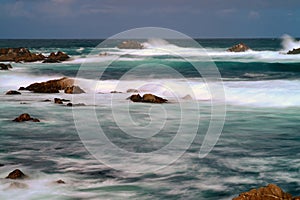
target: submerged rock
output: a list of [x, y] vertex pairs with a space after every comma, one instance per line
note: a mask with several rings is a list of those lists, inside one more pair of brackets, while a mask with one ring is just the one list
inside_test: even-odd
[[140, 91], [136, 89], [129, 89], [125, 92], [130, 93], [138, 93]]
[[129, 98], [131, 101], [136, 102], [153, 103], [165, 103], [169, 100], [165, 99], [164, 99], [155, 95], [151, 94], [144, 94], [142, 98], [139, 94], [134, 94], [135, 95], [131, 95]]
[[124, 41], [116, 47], [120, 48], [118, 49], [143, 49], [144, 47], [142, 44], [137, 41], [129, 40], [125, 40], [127, 41]]
[[22, 114], [18, 117], [13, 120], [15, 122], [23, 122], [27, 121], [40, 122], [40, 120], [36, 118], [32, 118], [28, 113], [24, 113]]
[[12, 183], [11, 183], [8, 189], [27, 189], [30, 187], [28, 185], [24, 183], [14, 182]]
[[17, 169], [15, 170], [10, 173], [9, 174], [6, 178], [7, 179], [21, 179], [28, 178], [28, 176], [24, 174], [21, 170]]
[[73, 85], [73, 86], [68, 87], [63, 91], [67, 94], [78, 94], [85, 93], [85, 91], [78, 86]]
[[36, 83], [34, 83], [30, 85], [25, 88], [24, 87], [20, 87], [19, 90], [27, 90], [31, 91], [35, 93], [59, 93], [59, 90], [64, 90], [68, 87], [70, 87], [74, 84], [74, 80], [70, 78], [64, 77], [60, 79], [50, 80], [46, 82]]
[[57, 180], [56, 183], [61, 184], [66, 184], [65, 181], [64, 181], [60, 179], [61, 180]]
[[262, 187], [258, 189], [253, 189], [247, 192], [242, 193], [237, 197], [233, 198], [233, 200], [295, 200], [300, 199], [299, 197], [295, 197], [293, 198], [291, 194], [287, 193], [284, 192], [281, 188], [274, 184], [270, 184], [265, 187]]
[[0, 70], [8, 70], [12, 68], [11, 64], [8, 64], [0, 63]]
[[232, 52], [244, 52], [248, 50], [250, 50], [250, 49], [247, 45], [243, 43], [238, 43], [240, 44], [235, 45], [228, 49], [227, 50], [227, 51]]
[[123, 92], [116, 91], [112, 91], [109, 93], [121, 93]]
[[84, 103], [72, 104], [74, 103], [69, 103], [66, 105], [70, 107], [75, 106], [85, 106], [85, 104]]
[[296, 50], [294, 47], [294, 49], [287, 52], [287, 54], [300, 54], [300, 48], [296, 48]]
[[17, 91], [13, 90], [9, 90], [11, 91], [6, 92], [6, 95], [21, 95], [21, 93]]

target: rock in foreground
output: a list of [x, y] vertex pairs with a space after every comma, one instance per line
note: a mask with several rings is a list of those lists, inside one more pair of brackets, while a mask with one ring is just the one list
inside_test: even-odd
[[227, 51], [232, 52], [244, 52], [248, 50], [250, 50], [250, 49], [247, 45], [243, 43], [238, 43], [240, 44], [235, 45], [228, 49], [227, 50]]
[[74, 81], [75, 80], [65, 77], [64, 78], [52, 80], [46, 81], [48, 82], [34, 83], [32, 84], [26, 87], [27, 88], [22, 87], [18, 90], [27, 90], [31, 91], [35, 93], [59, 93], [59, 90], [64, 90], [68, 87], [70, 87], [73, 85]]
[[294, 49], [287, 52], [287, 54], [300, 54], [300, 48], [296, 48], [296, 50], [294, 47]]
[[10, 173], [9, 174], [6, 178], [7, 179], [21, 179], [28, 178], [28, 176], [24, 174], [21, 170], [17, 169], [15, 170]]
[[129, 98], [131, 101], [136, 102], [153, 103], [165, 103], [169, 100], [153, 95], [154, 94], [144, 94], [142, 98], [139, 94], [133, 94], [135, 95], [131, 95]]
[[292, 197], [292, 195], [288, 193], [286, 193], [279, 187], [273, 184], [270, 184], [265, 187], [262, 187], [258, 189], [253, 189], [247, 192], [242, 193], [237, 197], [233, 198], [233, 200], [299, 200], [300, 198], [300, 197]]
[[32, 118], [28, 113], [24, 113], [22, 114], [18, 117], [13, 120], [15, 122], [23, 122], [27, 121], [40, 122], [39, 119], [35, 118]]
[[8, 70], [12, 68], [11, 64], [8, 64], [0, 63], [0, 70]]
[[136, 41], [130, 40], [126, 40], [128, 41], [124, 41], [120, 44], [118, 46], [119, 49], [143, 49], [144, 47], [142, 44]]

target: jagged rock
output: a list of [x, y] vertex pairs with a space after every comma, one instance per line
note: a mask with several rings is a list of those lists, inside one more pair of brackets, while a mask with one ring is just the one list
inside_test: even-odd
[[28, 113], [24, 113], [22, 114], [18, 117], [13, 120], [15, 122], [22, 122], [27, 121], [40, 122], [40, 120], [36, 118], [32, 118]]
[[136, 41], [131, 40], [128, 40], [124, 41], [120, 44], [118, 46], [119, 49], [143, 49], [144, 47], [142, 44]]
[[129, 89], [125, 92], [130, 93], [137, 93], [140, 92], [136, 89]]
[[45, 63], [59, 63], [59, 62], [68, 60], [70, 58], [67, 54], [60, 51], [59, 51], [55, 54], [54, 52], [50, 53], [50, 55], [42, 62]]
[[240, 44], [235, 45], [232, 47], [228, 49], [227, 50], [227, 51], [232, 52], [244, 52], [248, 50], [250, 50], [250, 49], [247, 45], [243, 43], [238, 43]]
[[294, 49], [287, 52], [287, 54], [300, 54], [300, 48], [296, 48], [296, 50], [294, 47]]
[[61, 180], [57, 180], [56, 183], [61, 184], [65, 184], [65, 181], [64, 181], [60, 179]]
[[50, 80], [46, 82], [36, 83], [34, 83], [30, 85], [25, 88], [24, 87], [20, 87], [19, 90], [23, 90], [25, 89], [31, 91], [32, 91], [35, 93], [59, 93], [59, 90], [64, 90], [68, 87], [72, 86], [74, 82], [74, 80], [66, 77], [64, 77], [60, 79]]
[[63, 91], [67, 94], [78, 94], [85, 93], [85, 91], [83, 90], [78, 86], [73, 85], [73, 86], [68, 87]]
[[8, 70], [12, 68], [11, 64], [8, 64], [0, 63], [0, 70]]
[[24, 174], [21, 170], [17, 169], [15, 170], [10, 173], [9, 174], [6, 178], [7, 179], [21, 179], [28, 178], [28, 176]]
[[6, 92], [6, 95], [21, 95], [21, 93], [17, 91], [13, 90], [9, 90], [11, 91]]
[[281, 188], [276, 185], [272, 184], [270, 184], [265, 187], [262, 187], [258, 189], [253, 189], [247, 192], [242, 193], [237, 197], [233, 198], [233, 200], [295, 200], [299, 197], [295, 197], [293, 198], [291, 194], [287, 193], [284, 192]]
[[44, 60], [45, 58], [46, 57], [41, 54], [38, 54], [32, 53], [26, 48], [21, 47], [19, 48], [1, 48], [0, 51], [0, 61], [7, 61], [22, 62], [20, 61], [28, 62], [32, 62]]
[[139, 94], [134, 94], [136, 95], [131, 95], [129, 98], [131, 101], [136, 102], [154, 103], [165, 103], [169, 100], [153, 95], [154, 94], [144, 94], [142, 98]]

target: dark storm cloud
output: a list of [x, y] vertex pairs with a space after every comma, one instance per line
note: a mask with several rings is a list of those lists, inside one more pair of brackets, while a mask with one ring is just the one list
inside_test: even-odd
[[1, 38], [102, 38], [108, 37], [119, 32], [132, 28], [148, 26], [154, 26], [170, 28], [177, 30], [194, 37], [278, 37], [285, 33], [296, 36], [300, 36], [300, 30], [297, 28], [300, 22], [300, 1], [292, 0], [270, 0], [266, 1], [258, 0], [249, 1], [243, 0], [148, 0], [57, 0], [41, 1], [43, 0], [20, 0], [16, 1], [2, 0], [0, 3], [0, 14]]

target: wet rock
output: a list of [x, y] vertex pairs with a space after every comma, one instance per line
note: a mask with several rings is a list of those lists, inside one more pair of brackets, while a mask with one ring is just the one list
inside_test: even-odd
[[227, 51], [232, 52], [244, 52], [248, 50], [250, 50], [250, 49], [247, 45], [243, 43], [238, 43], [240, 44], [235, 45], [232, 47], [228, 49], [227, 50]]
[[294, 47], [294, 49], [287, 52], [287, 54], [300, 54], [300, 48], [296, 48], [296, 50]]
[[74, 103], [69, 103], [66, 105], [70, 107], [75, 106], [85, 106], [85, 104], [84, 103], [72, 104]]
[[59, 62], [68, 60], [70, 58], [67, 54], [60, 51], [59, 51], [56, 53], [52, 52], [43, 62], [44, 63], [59, 63]]
[[78, 94], [85, 93], [85, 91], [78, 86], [73, 86], [75, 85], [68, 87], [63, 91], [67, 94]]
[[125, 92], [130, 93], [138, 93], [140, 91], [136, 89], [129, 89]]
[[164, 99], [155, 95], [151, 94], [144, 94], [142, 98], [139, 94], [134, 94], [136, 95], [131, 95], [129, 98], [131, 101], [136, 102], [153, 103], [165, 103], [169, 100], [165, 99]]
[[24, 183], [14, 182], [12, 183], [11, 183], [8, 189], [27, 189], [30, 187], [28, 185]]
[[54, 103], [57, 104], [63, 104], [63, 103], [62, 99], [58, 98], [54, 98]]
[[[25, 89], [31, 91], [35, 93], [59, 93], [59, 90], [64, 90], [68, 87], [70, 87], [74, 84], [74, 80], [70, 78], [64, 77], [60, 79], [58, 79], [51, 80], [44, 82], [38, 83], [34, 83], [26, 87]], [[24, 90], [24, 87], [20, 87], [19, 90]]]
[[46, 100], [42, 100], [42, 102], [51, 102], [51, 100], [49, 99], [44, 99]]
[[123, 92], [116, 91], [112, 91], [109, 93], [121, 93]]
[[60, 179], [61, 180], [57, 180], [56, 183], [61, 184], [66, 184], [65, 181], [64, 181]]
[[0, 70], [8, 70], [12, 68], [11, 64], [6, 64], [0, 63]]
[[118, 46], [119, 49], [143, 49], [144, 47], [142, 44], [136, 41], [130, 40], [126, 40], [128, 41], [124, 41], [120, 44]]
[[295, 198], [292, 198], [292, 195], [288, 193], [285, 193], [281, 188], [276, 185], [272, 184], [270, 184], [265, 187], [262, 187], [258, 189], [253, 189], [247, 192], [242, 193], [237, 197], [233, 198], [233, 200], [295, 200], [296, 196]]
[[6, 95], [21, 95], [21, 93], [17, 91], [13, 90], [9, 90], [11, 91], [6, 92]]
[[28, 178], [28, 176], [24, 174], [21, 170], [17, 169], [15, 170], [10, 173], [9, 174], [6, 178], [7, 179], [21, 179]]
[[5, 61], [22, 62], [20, 61], [27, 62], [32, 62], [44, 60], [45, 58], [46, 57], [41, 54], [38, 54], [32, 53], [26, 48], [21, 47], [19, 48], [0, 48], [0, 61]]
[[32, 118], [28, 113], [24, 113], [22, 114], [18, 117], [13, 120], [15, 122], [23, 122], [27, 121], [40, 122], [39, 119], [35, 118]]

